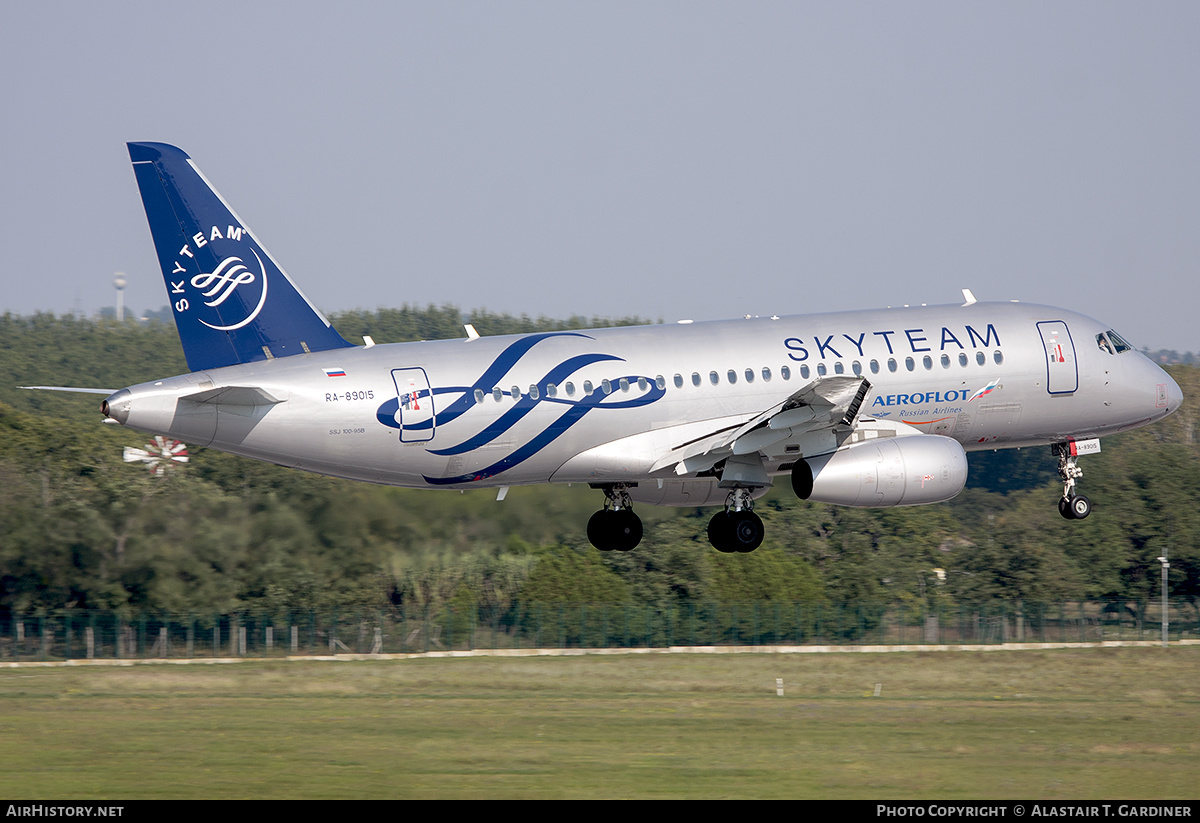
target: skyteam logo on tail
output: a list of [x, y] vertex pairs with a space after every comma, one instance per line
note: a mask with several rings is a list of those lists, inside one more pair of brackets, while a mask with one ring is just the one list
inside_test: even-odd
[[[173, 300], [175, 311], [180, 315], [192, 311], [200, 324], [218, 331], [234, 331], [247, 325], [256, 319], [265, 305], [268, 292], [267, 268], [257, 250], [242, 240], [245, 230], [239, 226], [227, 225], [224, 234], [219, 226], [213, 225], [208, 232], [198, 231], [180, 250], [169, 279], [171, 295], [185, 295]], [[188, 278], [188, 271], [193, 270], [199, 265], [201, 272]], [[193, 291], [189, 297], [184, 285], [190, 285]], [[231, 240], [245, 247], [231, 246]]]

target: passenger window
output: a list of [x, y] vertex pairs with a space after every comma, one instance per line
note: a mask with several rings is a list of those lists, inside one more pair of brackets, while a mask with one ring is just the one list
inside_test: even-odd
[[474, 398], [476, 403], [482, 403], [485, 397], [484, 392], [480, 389], [476, 388], [474, 391]]
[[573, 397], [575, 393], [575, 385], [571, 382], [567, 382], [565, 385], [566, 393], [568, 397]]
[[602, 380], [602, 389], [604, 394], [607, 395], [611, 394], [613, 390], [612, 382], [607, 378]]
[[844, 373], [844, 367], [843, 362], [839, 361], [834, 364], [834, 372], [839, 375]]
[[819, 363], [817, 366], [817, 374], [820, 376], [824, 376], [828, 373], [824, 363]]
[[658, 375], [655, 379], [655, 385], [660, 391], [665, 389], [666, 384], [666, 380], [662, 375]]
[[898, 367], [897, 362], [894, 358], [889, 358], [887, 364], [889, 372], [896, 372]]
[[516, 401], [520, 399], [521, 395], [520, 389], [516, 386], [512, 386], [510, 394], [513, 400]]
[[769, 382], [772, 376], [771, 371], [768, 367], [763, 367], [761, 371], [764, 382]]
[[981, 351], [976, 352], [976, 360], [977, 364], [981, 366], [985, 364], [986, 360], [985, 354]]
[[711, 384], [715, 386], [719, 384], [719, 374], [715, 371], [711, 371], [709, 376]]
[[503, 390], [499, 387], [495, 387], [492, 392], [492, 395], [495, 401], [496, 402], [500, 402], [503, 397]]
[[683, 378], [681, 374], [675, 374], [673, 380], [674, 384], [676, 388], [682, 388], [684, 384]]
[[878, 374], [880, 370], [880, 366], [877, 360], [872, 359], [870, 362], [870, 369], [872, 374]]
[[589, 396], [593, 394], [594, 388], [593, 383], [589, 380], [585, 380], [583, 384], [583, 391], [585, 396]]
[[546, 385], [546, 393], [549, 398], [556, 398], [558, 393], [556, 384], [551, 383]]
[[960, 366], [965, 367], [969, 364], [969, 360], [965, 352], [960, 352], [958, 356], [959, 364]]
[[754, 380], [754, 371], [750, 368], [745, 368], [745, 379], [747, 383], [752, 383]]
[[628, 392], [630, 389], [630, 384], [627, 378], [619, 378], [619, 385], [621, 392]]
[[949, 355], [943, 353], [940, 359], [942, 367], [946, 369], [950, 368], [951, 364], [951, 360]]
[[852, 369], [853, 373], [857, 376], [861, 376], [862, 372], [862, 367], [861, 362], [855, 361], [852, 364]]
[[535, 385], [531, 385], [529, 388], [529, 397], [534, 400], [538, 400], [540, 396], [538, 387]]
[[931, 370], [933, 366], [933, 362], [931, 357], [928, 355], [923, 356], [923, 365], [926, 370]]
[[[780, 374], [785, 381], [790, 380], [791, 375], [790, 368], [785, 364], [780, 370]], [[802, 367], [806, 370], [807, 367]]]
[[1003, 354], [1000, 350], [996, 350], [993, 356], [994, 362], [998, 365], [1002, 364], [1003, 360]]
[[727, 373], [727, 377], [728, 381], [731, 385], [737, 383], [737, 374], [733, 369], [729, 369]]
[[915, 360], [911, 357], [907, 357], [905, 360], [905, 366], [907, 370], [911, 372], [915, 370]]
[[701, 384], [701, 377], [698, 372], [694, 372], [692, 376], [692, 382], [694, 386], [699, 387]]
[[[806, 364], [801, 364], [800, 370], [802, 378], [807, 379], [810, 377], [810, 367]], [[786, 381], [790, 377], [789, 373], [786, 371], [787, 367], [785, 366], [781, 371]]]

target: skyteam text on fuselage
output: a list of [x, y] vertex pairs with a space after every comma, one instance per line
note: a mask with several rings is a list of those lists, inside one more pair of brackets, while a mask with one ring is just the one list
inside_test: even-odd
[[632, 504], [722, 507], [709, 523], [709, 539], [721, 551], [753, 551], [765, 532], [752, 504], [782, 474], [801, 498], [866, 508], [947, 501], [963, 489], [967, 473], [965, 450], [1050, 445], [1057, 451], [1064, 490], [1058, 508], [1070, 520], [1088, 516], [1091, 503], [1076, 491], [1078, 454], [1098, 450], [1098, 437], [1151, 423], [1176, 410], [1183, 400], [1178, 384], [1106, 325], [1064, 309], [1020, 303], [967, 302], [957, 305], [493, 337], [413, 343], [353, 346], [333, 329], [183, 151], [160, 143], [130, 143], [130, 154], [191, 373], [121, 389], [103, 401], [104, 415], [131, 428], [294, 468], [370, 482], [438, 490], [543, 483], [588, 483], [604, 493], [604, 506], [588, 523], [588, 539], [601, 550], [630, 550], [643, 531]]

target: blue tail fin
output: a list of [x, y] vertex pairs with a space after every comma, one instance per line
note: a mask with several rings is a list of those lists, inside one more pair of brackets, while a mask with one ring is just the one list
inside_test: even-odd
[[189, 368], [194, 371], [350, 346], [300, 291], [182, 150], [161, 143], [131, 143], [127, 144]]

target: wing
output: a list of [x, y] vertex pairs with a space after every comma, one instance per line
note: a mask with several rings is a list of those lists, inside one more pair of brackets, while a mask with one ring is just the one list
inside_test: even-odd
[[692, 475], [709, 470], [719, 462], [735, 456], [748, 456], [785, 445], [796, 446], [797, 454], [819, 454], [834, 450], [837, 446], [834, 427], [852, 427], [871, 387], [869, 381], [861, 377], [834, 376], [819, 379], [803, 387], [778, 404], [741, 422], [731, 424], [674, 447], [655, 462], [651, 471], [657, 471], [673, 465], [678, 476]]

